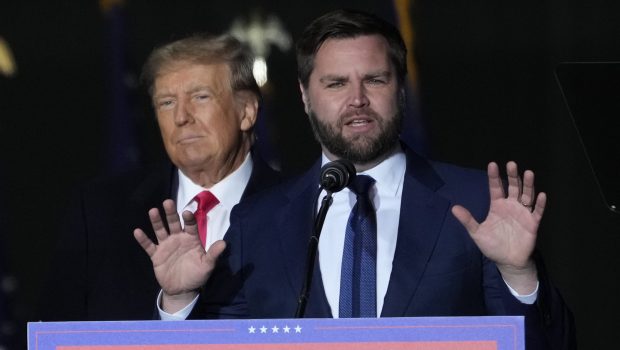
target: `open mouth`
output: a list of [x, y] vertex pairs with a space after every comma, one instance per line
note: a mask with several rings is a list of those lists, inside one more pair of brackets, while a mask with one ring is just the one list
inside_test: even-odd
[[367, 119], [354, 119], [344, 124], [346, 125], [355, 127], [358, 126], [364, 126], [372, 122], [371, 120]]
[[376, 113], [372, 110], [368, 108], [364, 109], [349, 111], [343, 115], [342, 121], [344, 126], [357, 127], [361, 127], [368, 126], [376, 122], [377, 118]]

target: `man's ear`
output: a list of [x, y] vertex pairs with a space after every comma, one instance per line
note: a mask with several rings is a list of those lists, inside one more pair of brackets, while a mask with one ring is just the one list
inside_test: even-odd
[[256, 122], [258, 113], [259, 106], [258, 97], [252, 92], [243, 90], [235, 92], [235, 97], [241, 108], [239, 116], [240, 118], [240, 130], [245, 131], [249, 131], [253, 127]]
[[308, 94], [301, 81], [298, 81], [299, 85], [299, 88], [301, 93], [302, 101], [304, 105], [304, 109], [307, 115], [310, 111], [310, 106], [309, 101]]

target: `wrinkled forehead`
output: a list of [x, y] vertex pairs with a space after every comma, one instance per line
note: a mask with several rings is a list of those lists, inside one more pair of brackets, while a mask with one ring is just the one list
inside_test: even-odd
[[210, 69], [213, 68], [213, 72], [224, 73], [228, 76], [230, 76], [230, 66], [226, 61], [219, 59], [208, 58], [204, 58], [182, 59], [172, 60], [162, 63], [155, 73], [155, 80], [164, 75], [185, 69], [202, 66]]
[[389, 56], [389, 49], [387, 41], [381, 36], [377, 35], [366, 35], [347, 38], [331, 38], [324, 41], [315, 54], [311, 75], [321, 75], [326, 73], [335, 74], [339, 72], [362, 70], [370, 72], [394, 72], [395, 67]]
[[162, 84], [166, 82], [167, 78], [174, 74], [181, 74], [185, 71], [189, 73], [184, 77], [188, 83], [193, 82], [199, 82], [212, 84], [217, 82], [229, 86], [231, 85], [231, 78], [230, 67], [226, 62], [218, 61], [207, 61], [185, 60], [168, 62], [160, 66], [155, 76], [153, 84], [153, 91], [162, 87]]

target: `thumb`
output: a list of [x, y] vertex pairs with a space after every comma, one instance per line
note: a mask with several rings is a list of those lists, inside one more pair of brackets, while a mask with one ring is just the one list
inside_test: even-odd
[[460, 205], [456, 205], [452, 207], [452, 213], [455, 217], [466, 229], [471, 236], [478, 230], [479, 224], [467, 209]]
[[214, 264], [215, 262], [225, 249], [226, 247], [226, 242], [222, 240], [217, 240], [219, 241], [214, 242], [209, 248], [206, 253], [206, 258], [209, 262]]

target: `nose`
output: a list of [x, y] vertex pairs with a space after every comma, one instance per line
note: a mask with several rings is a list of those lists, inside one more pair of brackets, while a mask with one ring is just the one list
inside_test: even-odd
[[183, 99], [179, 99], [177, 107], [175, 111], [174, 121], [177, 126], [182, 126], [186, 124], [191, 123], [194, 119], [194, 108], [190, 102]]
[[366, 88], [362, 82], [358, 84], [351, 84], [351, 90], [350, 103], [349, 103], [351, 107], [357, 107], [355, 108], [365, 107], [369, 105], [369, 100], [367, 94]]

